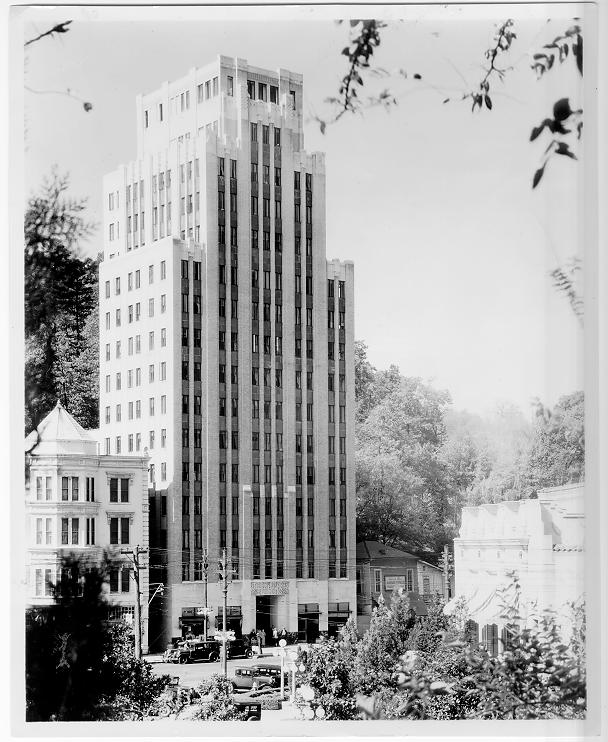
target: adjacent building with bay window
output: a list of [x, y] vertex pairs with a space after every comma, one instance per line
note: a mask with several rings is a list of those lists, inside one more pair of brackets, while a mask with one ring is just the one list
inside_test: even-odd
[[[107, 587], [110, 620], [125, 619], [132, 623], [136, 595], [132, 561], [120, 551], [138, 546], [146, 547], [148, 542], [148, 459], [144, 456], [135, 457], [98, 455], [98, 441], [76, 421], [59, 403], [26, 439], [25, 445], [28, 474], [26, 486], [26, 563], [27, 605], [42, 606], [53, 604], [53, 587], [61, 584], [63, 558], [72, 555], [94, 564], [107, 552], [113, 563]], [[142, 598], [142, 646], [147, 649], [147, 600]], [[146, 596], [148, 592], [148, 570], [146, 565], [140, 572], [141, 590]]]
[[[136, 99], [137, 158], [104, 177], [104, 259], [100, 266], [100, 419], [102, 444], [107, 455], [150, 455], [150, 534], [154, 580], [168, 585], [163, 598], [153, 601], [154, 632], [165, 640], [190, 628], [199, 631], [204, 607], [211, 609], [210, 626], [220, 620], [222, 599], [216, 563], [225, 549], [232, 566], [227, 618], [236, 631], [279, 626], [311, 636], [329, 629], [330, 611], [342, 615], [355, 610], [354, 366], [353, 264], [325, 258], [325, 156], [304, 151], [302, 76], [296, 73], [252, 67], [244, 59], [221, 56], [214, 62]], [[208, 575], [208, 606], [204, 606], [204, 574]]]

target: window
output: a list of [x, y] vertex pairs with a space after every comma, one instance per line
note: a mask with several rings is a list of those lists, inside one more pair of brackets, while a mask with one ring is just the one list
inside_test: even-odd
[[110, 542], [112, 545], [121, 544], [129, 544], [130, 540], [130, 517], [122, 517], [120, 518], [110, 518]]
[[118, 502], [120, 497], [120, 502], [129, 502], [129, 485], [130, 481], [129, 478], [110, 478], [110, 502]]
[[328, 422], [330, 423], [334, 423], [335, 421], [335, 405], [328, 405]]
[[274, 145], [276, 146], [280, 146], [281, 144], [281, 132], [280, 128], [275, 127], [274, 130]]
[[[250, 124], [251, 140], [253, 142], [257, 142], [257, 124], [253, 123]], [[251, 81], [248, 81], [248, 90], [250, 94], [250, 97], [255, 97], [251, 95], [251, 92], [250, 85], [253, 85], [255, 89], [255, 83], [251, 83]]]
[[378, 593], [382, 593], [382, 575], [381, 570], [375, 568], [374, 573], [374, 592]]

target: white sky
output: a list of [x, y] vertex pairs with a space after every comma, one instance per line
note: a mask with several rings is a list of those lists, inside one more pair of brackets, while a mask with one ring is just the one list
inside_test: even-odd
[[[378, 51], [378, 65], [422, 74], [422, 83], [392, 80], [385, 84], [404, 94], [391, 114], [372, 109], [363, 116], [345, 117], [323, 136], [312, 119], [305, 128], [306, 149], [327, 152], [327, 255], [356, 261], [356, 337], [368, 343], [370, 361], [380, 368], [395, 362], [405, 375], [420, 376], [451, 392], [456, 407], [484, 413], [499, 401], [514, 401], [528, 415], [530, 398], [538, 396], [547, 403], [582, 386], [582, 331], [565, 299], [552, 288], [547, 272], [581, 250], [583, 165], [564, 158], [551, 163], [537, 192], [530, 191], [531, 179], [548, 139], [529, 144], [530, 129], [550, 114], [555, 99], [568, 96], [580, 107], [580, 85], [570, 62], [538, 83], [529, 67], [530, 54], [566, 28], [576, 9], [546, 5], [542, 8], [441, 9], [408, 9], [406, 22], [391, 24]], [[175, 9], [28, 9], [24, 29], [26, 39], [69, 17], [74, 21], [68, 34], [31, 45], [26, 64], [26, 85], [40, 91], [71, 89], [95, 107], [87, 115], [75, 100], [60, 96], [25, 92], [26, 126], [26, 193], [35, 191], [54, 163], [71, 174], [72, 194], [89, 198], [91, 219], [101, 223], [101, 175], [135, 156], [135, 97], [221, 54], [243, 57], [258, 67], [287, 68], [304, 74], [306, 116], [324, 112], [324, 98], [335, 94], [347, 60], [339, 54], [346, 44], [348, 29], [316, 14], [300, 8], [298, 20], [279, 20], [294, 11], [273, 9], [271, 19], [255, 10], [182, 10], [182, 21], [161, 20]], [[518, 36], [508, 62], [516, 64], [493, 99], [493, 111], [471, 113], [469, 102], [442, 104], [443, 98], [479, 81], [484, 50], [490, 45], [495, 23], [513, 16]], [[100, 250], [99, 234], [85, 248], [92, 255]], [[211, 12], [226, 16], [227, 20], [208, 20]]]

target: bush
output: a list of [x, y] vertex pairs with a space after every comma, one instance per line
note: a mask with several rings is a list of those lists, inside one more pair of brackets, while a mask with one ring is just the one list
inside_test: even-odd
[[326, 720], [346, 720], [358, 718], [354, 689], [351, 677], [353, 662], [355, 657], [357, 637], [354, 618], [350, 618], [337, 639], [333, 639], [311, 647], [307, 652], [299, 651], [296, 666], [303, 666], [304, 670], [298, 672], [296, 677], [300, 687], [296, 694], [296, 706], [303, 715], [308, 708]]
[[382, 688], [394, 686], [392, 679], [395, 671], [395, 666], [406, 647], [410, 630], [408, 621], [409, 599], [402, 592], [394, 593], [390, 609], [382, 602], [373, 612], [369, 628], [358, 645], [354, 664], [352, 682], [357, 691], [363, 694], [377, 693]]

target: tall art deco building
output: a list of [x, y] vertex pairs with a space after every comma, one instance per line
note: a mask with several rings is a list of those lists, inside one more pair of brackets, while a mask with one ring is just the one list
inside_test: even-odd
[[302, 76], [283, 69], [272, 71], [249, 66], [244, 59], [223, 57], [137, 99], [137, 158], [104, 177], [104, 258], [100, 268], [100, 420], [102, 444], [107, 454], [149, 455], [150, 582], [164, 582], [164, 594], [155, 596], [150, 607], [149, 643], [160, 645], [186, 631], [203, 633], [205, 555], [208, 561], [207, 604], [210, 630], [222, 622], [222, 595], [217, 563], [224, 547], [234, 569], [228, 593], [227, 624], [238, 631], [275, 626], [312, 638], [319, 631], [333, 631], [356, 609], [355, 562], [353, 263], [325, 259], [325, 157], [303, 150]]

